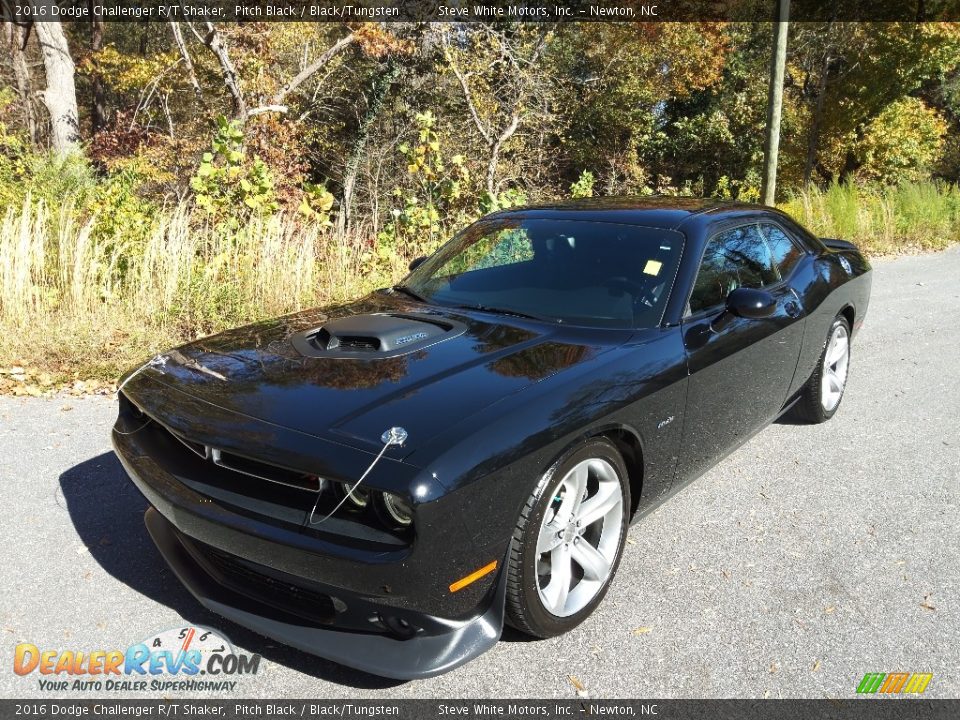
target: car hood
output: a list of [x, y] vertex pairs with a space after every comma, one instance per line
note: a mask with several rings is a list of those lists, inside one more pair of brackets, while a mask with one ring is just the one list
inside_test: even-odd
[[[628, 331], [593, 331], [485, 313], [463, 312], [414, 303], [380, 291], [351, 305], [306, 311], [232, 330], [185, 345], [158, 357], [140, 372], [152, 379], [224, 409], [290, 429], [371, 451], [380, 450], [382, 432], [397, 425], [409, 433], [403, 448], [391, 448], [389, 455], [401, 460], [433, 437], [468, 416], [549, 376], [586, 362], [629, 338]], [[352, 331], [379, 324], [392, 323], [381, 335], [387, 351], [350, 350], [326, 353], [316, 337], [326, 337], [324, 328]], [[421, 321], [445, 331], [436, 337], [419, 331]]]

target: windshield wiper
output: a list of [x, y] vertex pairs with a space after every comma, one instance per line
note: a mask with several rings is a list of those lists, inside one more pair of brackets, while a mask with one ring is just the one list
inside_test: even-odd
[[395, 285], [391, 288], [394, 292], [398, 292], [406, 295], [418, 301], [425, 303], [429, 303], [429, 301], [424, 297], [420, 295], [405, 285]]
[[453, 306], [459, 309], [472, 310], [508, 316], [511, 316], [536, 320], [544, 322], [549, 322], [558, 323], [563, 321], [561, 319], [552, 317], [533, 314], [507, 308], [496, 307], [479, 304], [464, 304]]

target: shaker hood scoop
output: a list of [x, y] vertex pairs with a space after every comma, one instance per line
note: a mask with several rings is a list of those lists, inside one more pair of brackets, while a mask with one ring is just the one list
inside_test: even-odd
[[322, 357], [364, 359], [393, 357], [412, 352], [461, 335], [465, 332], [466, 327], [458, 321], [431, 316], [388, 313], [376, 313], [343, 317], [328, 321], [320, 328], [295, 334], [291, 338], [292, 346], [305, 357]]

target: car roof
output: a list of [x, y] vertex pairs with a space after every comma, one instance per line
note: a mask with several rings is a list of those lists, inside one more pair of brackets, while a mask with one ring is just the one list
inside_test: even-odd
[[616, 197], [585, 198], [513, 208], [492, 214], [489, 218], [502, 218], [515, 216], [533, 219], [556, 219], [616, 222], [673, 230], [691, 216], [706, 214], [716, 215], [739, 214], [745, 212], [769, 212], [771, 207], [707, 198], [667, 196]]

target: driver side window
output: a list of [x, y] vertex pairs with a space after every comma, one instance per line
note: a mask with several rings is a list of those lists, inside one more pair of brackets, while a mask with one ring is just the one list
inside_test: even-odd
[[760, 288], [777, 283], [779, 279], [773, 265], [770, 249], [756, 225], [746, 225], [721, 232], [710, 239], [707, 243], [696, 281], [689, 302], [690, 312], [694, 313], [721, 305], [732, 291], [738, 288]]

